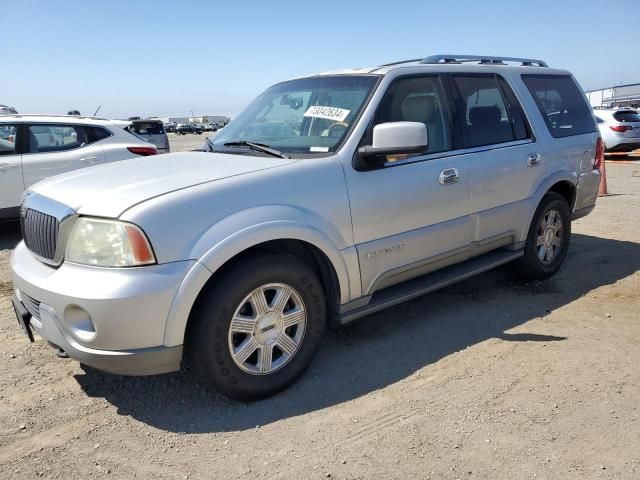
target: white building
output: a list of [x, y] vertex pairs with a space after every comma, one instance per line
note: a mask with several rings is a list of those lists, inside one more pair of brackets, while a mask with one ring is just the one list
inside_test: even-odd
[[592, 107], [618, 107], [623, 106], [636, 107], [640, 107], [640, 83], [633, 83], [635, 84], [620, 85], [598, 90], [593, 90], [585, 92], [589, 100]]

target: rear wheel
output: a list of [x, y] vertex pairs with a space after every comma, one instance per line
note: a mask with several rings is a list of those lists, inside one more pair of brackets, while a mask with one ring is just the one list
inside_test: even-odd
[[571, 227], [569, 205], [564, 197], [554, 192], [549, 192], [543, 198], [534, 215], [528, 234], [524, 250], [524, 255], [516, 264], [519, 273], [525, 278], [541, 280], [549, 277], [556, 273], [564, 261], [570, 243]]
[[306, 369], [314, 356], [325, 330], [326, 320], [326, 305], [322, 286], [316, 275], [306, 264], [289, 255], [271, 254], [247, 259], [223, 275], [204, 291], [192, 318], [193, 326], [190, 330], [188, 352], [191, 368], [217, 390], [230, 397], [241, 400], [255, 400], [275, 394], [293, 383]]

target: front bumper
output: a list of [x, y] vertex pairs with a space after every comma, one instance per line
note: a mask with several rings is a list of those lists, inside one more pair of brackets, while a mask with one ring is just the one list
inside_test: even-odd
[[135, 268], [112, 269], [83, 266], [66, 263], [55, 269], [39, 262], [21, 241], [11, 256], [11, 273], [17, 297], [32, 315], [31, 325], [34, 331], [51, 343], [65, 350], [71, 358], [104, 371], [128, 375], [141, 375], [163, 373], [180, 369], [182, 346], [164, 346], [165, 327], [172, 302], [182, 281], [196, 261], [189, 261]]

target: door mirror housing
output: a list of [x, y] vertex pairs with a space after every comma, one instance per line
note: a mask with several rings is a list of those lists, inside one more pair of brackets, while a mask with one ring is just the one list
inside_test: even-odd
[[361, 158], [375, 160], [385, 156], [390, 155], [417, 154], [426, 153], [428, 146], [428, 133], [427, 128], [423, 123], [419, 122], [398, 121], [379, 124], [374, 127], [373, 134], [372, 145], [360, 147], [357, 151]]

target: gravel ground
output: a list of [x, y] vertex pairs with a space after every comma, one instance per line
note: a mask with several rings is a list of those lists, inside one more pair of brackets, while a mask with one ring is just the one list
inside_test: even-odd
[[8, 256], [20, 237], [15, 225], [0, 224], [0, 478], [152, 478], [389, 479], [640, 479], [640, 204], [640, 162], [607, 162], [610, 196], [601, 198], [593, 214], [574, 223], [572, 245], [565, 265], [556, 277], [544, 283], [518, 283], [505, 267], [361, 320], [328, 336], [316, 360], [301, 381], [285, 392], [262, 402], [242, 404], [211, 394], [180, 374], [141, 378], [127, 378], [103, 374], [68, 360], [59, 360], [42, 340], [30, 345], [17, 327], [9, 301], [12, 289], [7, 270]]
[[196, 149], [200, 149], [203, 145], [207, 137], [215, 137], [216, 133], [214, 132], [205, 132], [200, 135], [193, 134], [179, 135], [172, 133], [167, 133], [169, 140], [171, 152], [177, 152], [188, 151]]

